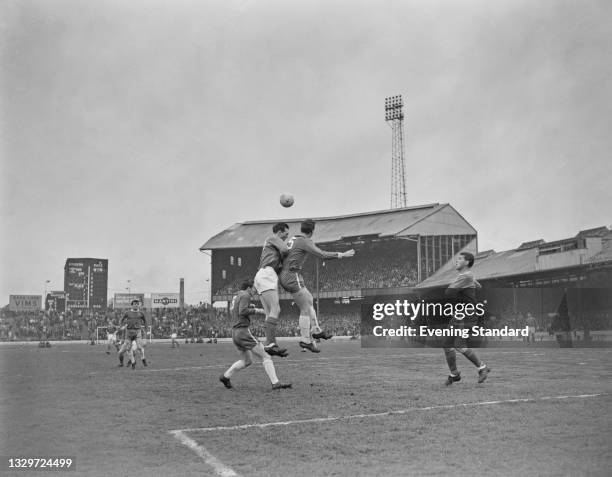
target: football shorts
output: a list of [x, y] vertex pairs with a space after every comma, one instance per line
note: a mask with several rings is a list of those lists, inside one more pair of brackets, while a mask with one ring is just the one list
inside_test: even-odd
[[271, 290], [277, 290], [278, 286], [278, 275], [272, 267], [268, 266], [258, 270], [254, 278], [254, 286], [258, 293], [261, 294], [266, 291]]
[[238, 328], [232, 328], [232, 339], [236, 347], [241, 351], [248, 351], [254, 348], [258, 344], [258, 340], [253, 336], [249, 328], [245, 327]]
[[304, 280], [301, 274], [297, 272], [289, 271], [282, 271], [279, 277], [280, 282], [282, 287], [288, 292], [293, 293], [297, 293], [303, 288], [305, 288]]

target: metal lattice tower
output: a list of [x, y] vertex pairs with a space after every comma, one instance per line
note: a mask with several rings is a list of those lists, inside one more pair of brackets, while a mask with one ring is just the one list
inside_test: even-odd
[[403, 110], [403, 98], [399, 95], [385, 98], [385, 119], [392, 129], [392, 164], [391, 187], [391, 201], [390, 208], [398, 208], [407, 207], [405, 165], [404, 152], [403, 129], [403, 121], [404, 117]]

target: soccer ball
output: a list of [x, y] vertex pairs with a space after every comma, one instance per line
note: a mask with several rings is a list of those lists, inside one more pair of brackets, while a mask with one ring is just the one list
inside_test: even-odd
[[292, 195], [288, 194], [282, 194], [280, 197], [280, 204], [284, 207], [290, 207], [294, 204], [294, 199]]

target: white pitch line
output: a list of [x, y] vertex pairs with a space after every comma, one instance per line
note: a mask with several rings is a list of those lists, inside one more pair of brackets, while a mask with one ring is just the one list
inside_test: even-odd
[[591, 398], [612, 395], [612, 393], [597, 393], [595, 394], [569, 395], [559, 396], [545, 396], [537, 398], [520, 398], [504, 400], [488, 401], [442, 405], [437, 405], [418, 408], [410, 408], [376, 413], [326, 417], [303, 419], [299, 420], [281, 421], [262, 423], [247, 424], [231, 426], [221, 426], [202, 428], [191, 428], [169, 431], [170, 433], [181, 432], [205, 432], [229, 430], [242, 430], [252, 428], [263, 428], [299, 424], [329, 422], [354, 419], [361, 419], [390, 416], [391, 415], [401, 415], [416, 412], [422, 412], [434, 410], [454, 409], [464, 407], [486, 406], [491, 405], [532, 402], [554, 400], [577, 399]]
[[205, 461], [205, 463], [214, 469], [216, 475], [223, 477], [240, 477], [234, 470], [227, 466], [206, 450], [203, 446], [199, 445], [196, 441], [185, 435], [183, 431], [177, 430], [179, 431], [170, 431], [181, 443], [192, 450]]

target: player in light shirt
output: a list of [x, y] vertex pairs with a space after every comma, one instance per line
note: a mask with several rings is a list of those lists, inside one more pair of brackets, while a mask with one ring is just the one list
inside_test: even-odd
[[114, 347], [118, 352], [119, 348], [117, 335], [118, 327], [114, 322], [110, 321], [106, 328], [107, 334], [107, 345], [106, 354], [110, 354], [111, 347]]

